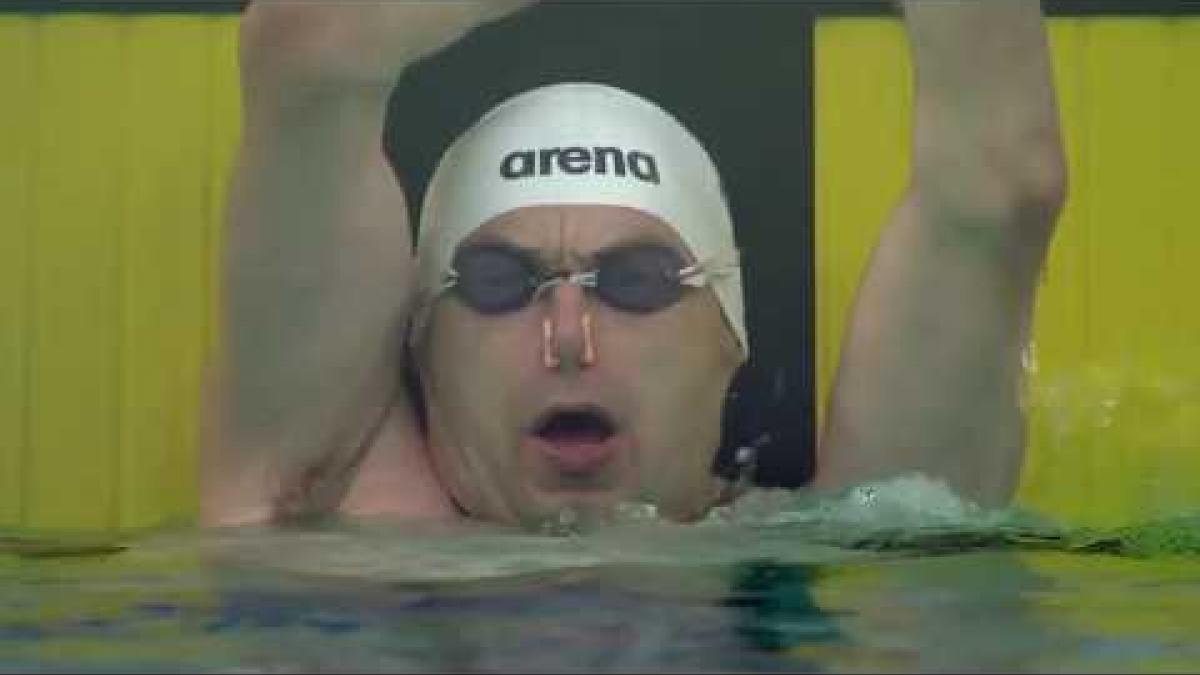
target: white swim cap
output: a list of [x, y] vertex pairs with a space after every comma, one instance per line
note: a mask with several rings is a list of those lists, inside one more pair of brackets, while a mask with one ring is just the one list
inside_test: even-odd
[[[429, 184], [422, 207], [417, 252], [420, 288], [424, 296], [437, 291], [442, 285], [458, 245], [476, 229], [497, 216], [521, 207], [555, 205], [604, 205], [634, 208], [656, 217], [675, 229], [698, 262], [736, 263], [736, 247], [732, 223], [716, 167], [705, 149], [675, 118], [656, 105], [629, 92], [609, 86], [589, 83], [564, 83], [537, 88], [501, 103], [455, 141], [443, 156]], [[711, 281], [727, 322], [742, 347], [743, 356], [748, 355], [740, 268], [735, 265]]]

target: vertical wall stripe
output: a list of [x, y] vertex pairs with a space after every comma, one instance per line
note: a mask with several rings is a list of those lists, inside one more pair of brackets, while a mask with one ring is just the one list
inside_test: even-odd
[[[28, 400], [26, 394], [28, 359], [28, 304], [32, 221], [35, 216], [33, 200], [33, 154], [31, 129], [36, 127], [35, 110], [27, 105], [0, 105], [0, 528], [19, 524], [21, 510], [23, 459], [27, 443]], [[26, 100], [35, 90], [35, 19], [0, 21], [0, 63], [11, 64], [5, 82], [11, 100]]]
[[188, 17], [137, 17], [123, 20], [130, 57], [119, 81], [128, 119], [136, 121], [136, 139], [126, 155], [136, 160], [125, 164], [122, 185], [128, 210], [122, 224], [122, 278], [121, 301], [126, 319], [121, 340], [131, 355], [121, 373], [125, 435], [121, 449], [122, 463], [121, 526], [146, 528], [176, 509], [176, 499], [187, 486], [185, 417], [190, 416], [191, 370], [195, 368], [192, 345], [202, 339], [192, 318], [199, 311], [194, 271], [208, 255], [201, 245], [207, 223], [204, 183], [208, 168], [205, 164], [208, 75], [203, 47], [203, 24]]
[[39, 217], [34, 230], [31, 382], [28, 394], [31, 410], [26, 493], [26, 525], [35, 528], [76, 528], [105, 529], [115, 525], [114, 493], [118, 415], [116, 380], [118, 345], [115, 281], [119, 211], [119, 137], [121, 106], [113, 89], [113, 71], [121, 61], [119, 35], [112, 24], [81, 16], [54, 18], [39, 35], [38, 52], [40, 94], [35, 195]]
[[815, 142], [817, 363], [818, 408], [823, 416], [827, 391], [836, 371], [843, 324], [851, 306], [861, 273], [883, 224], [901, 196], [907, 179], [908, 148], [911, 124], [911, 72], [906, 39], [895, 20], [884, 18], [837, 18], [819, 20], [815, 34]]
[[[1200, 101], [1200, 18], [1053, 18], [1050, 23], [1055, 72], [1071, 174], [1071, 192], [1047, 266], [1038, 302], [1028, 390], [1029, 448], [1019, 496], [1021, 504], [1080, 524], [1114, 524], [1193, 508], [1200, 481], [1200, 319], [1191, 297], [1200, 280], [1200, 267], [1192, 263], [1190, 252], [1200, 250], [1200, 193], [1195, 187]], [[847, 310], [868, 250], [900, 190], [909, 159], [907, 102], [894, 87], [906, 82], [908, 54], [899, 22], [887, 18], [821, 20], [817, 34], [818, 280], [820, 389], [827, 392]]]
[[128, 19], [130, 43], [136, 54], [126, 77], [131, 86], [126, 98], [135, 105], [130, 117], [139, 120], [138, 160], [126, 182], [134, 195], [135, 212], [126, 220], [126, 282], [122, 301], [141, 322], [127, 326], [126, 344], [145, 346], [125, 370], [127, 418], [134, 434], [122, 448], [127, 457], [121, 526], [131, 529], [191, 519], [198, 507], [196, 441], [201, 373], [208, 349], [212, 297], [214, 242], [223, 220], [225, 190], [213, 187], [227, 181], [228, 168], [216, 165], [235, 151], [237, 110], [227, 105], [229, 89], [236, 89], [236, 39], [235, 22], [228, 18], [175, 16]]

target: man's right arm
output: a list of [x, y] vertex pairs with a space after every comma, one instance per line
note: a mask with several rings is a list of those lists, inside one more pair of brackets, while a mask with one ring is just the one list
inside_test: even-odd
[[[224, 263], [222, 340], [206, 393], [206, 421], [202, 444], [202, 519], [210, 525], [325, 513], [337, 507], [377, 429], [395, 404], [400, 340], [409, 305], [413, 272], [405, 196], [383, 155], [381, 141], [387, 98], [396, 79], [406, 65], [447, 45], [472, 28], [527, 4], [524, 0], [435, 3], [258, 1], [251, 4], [243, 18], [240, 55], [244, 110], [241, 142], [230, 199]], [[400, 437], [418, 439], [413, 430], [402, 430]]]

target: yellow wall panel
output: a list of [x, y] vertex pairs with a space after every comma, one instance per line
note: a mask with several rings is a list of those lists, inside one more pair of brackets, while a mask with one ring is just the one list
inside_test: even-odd
[[[1039, 370], [1032, 391], [1032, 452], [1027, 463], [1023, 495], [1030, 505], [1087, 523], [1110, 524], [1194, 508], [1200, 459], [1194, 454], [1200, 442], [1200, 363], [1195, 319], [1188, 310], [1190, 291], [1200, 276], [1179, 259], [1180, 253], [1200, 243], [1190, 227], [1200, 202], [1180, 186], [1179, 175], [1194, 174], [1196, 91], [1200, 81], [1191, 71], [1200, 35], [1197, 20], [1128, 21], [1110, 19], [1064, 22], [1055, 33], [1060, 74], [1072, 161], [1073, 196], [1061, 226], [1064, 231], [1051, 262], [1051, 282], [1038, 315]], [[1069, 258], [1074, 269], [1055, 271], [1054, 264]], [[1072, 297], [1076, 302], [1051, 302], [1057, 296]]]
[[[31, 129], [36, 127], [34, 110], [28, 105], [5, 105], [0, 107], [0, 184], [0, 526], [19, 522], [21, 511], [23, 461], [26, 445], [26, 425], [28, 402], [26, 397], [29, 251], [34, 212], [33, 201]], [[34, 22], [31, 18], [0, 22], [0, 63], [31, 64], [34, 58]], [[15, 67], [5, 83], [9, 96], [20, 99], [30, 95], [36, 85], [31, 66]]]
[[[1050, 25], [1055, 72], [1071, 174], [1071, 195], [1060, 223], [1039, 296], [1029, 380], [1029, 449], [1019, 497], [1023, 505], [1081, 524], [1113, 524], [1194, 508], [1200, 485], [1200, 327], [1191, 297], [1200, 275], [1188, 252], [1200, 250], [1200, 198], [1195, 187], [1200, 90], [1200, 18], [1101, 18], [1051, 19]], [[856, 18], [821, 20], [817, 40], [818, 264], [818, 376], [822, 393], [830, 384], [846, 312], [869, 248], [902, 187], [910, 152], [905, 108], [911, 105], [895, 88], [908, 85], [908, 54], [900, 23], [890, 19]]]
[[0, 237], [6, 263], [0, 272], [6, 325], [0, 348], [4, 363], [0, 378], [0, 525], [43, 530], [92, 530], [144, 528], [193, 518], [197, 508], [195, 431], [201, 366], [213, 337], [215, 249], [237, 131], [236, 16], [143, 16], [49, 15], [36, 17], [0, 16], [0, 56], [16, 101], [0, 133], [19, 152], [7, 153], [0, 181], [25, 199], [2, 200], [0, 219], [28, 227], [6, 226]]

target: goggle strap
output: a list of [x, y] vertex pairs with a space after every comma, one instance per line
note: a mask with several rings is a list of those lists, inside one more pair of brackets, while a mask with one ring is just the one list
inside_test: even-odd
[[730, 250], [723, 254], [695, 263], [680, 270], [678, 274], [679, 283], [696, 288], [707, 286], [710, 282], [726, 275], [732, 270], [739, 266], [739, 254], [737, 250]]
[[678, 273], [678, 282], [682, 285], [699, 288], [708, 285], [708, 276], [703, 263], [697, 263], [681, 269]]

